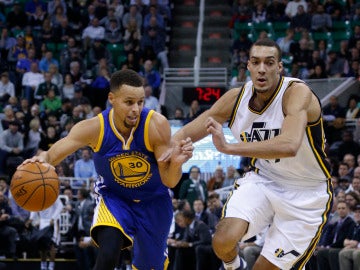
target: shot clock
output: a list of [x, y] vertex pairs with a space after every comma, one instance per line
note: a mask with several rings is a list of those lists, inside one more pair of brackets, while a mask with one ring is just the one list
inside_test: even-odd
[[226, 87], [184, 87], [183, 90], [183, 102], [186, 104], [190, 105], [193, 100], [198, 100], [201, 106], [202, 105], [211, 105], [217, 101], [226, 91]]

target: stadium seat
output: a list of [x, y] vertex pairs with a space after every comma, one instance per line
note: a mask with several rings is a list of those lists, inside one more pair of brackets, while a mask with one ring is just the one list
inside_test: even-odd
[[331, 36], [333, 41], [348, 40], [351, 36], [351, 32], [349, 31], [335, 31], [337, 32], [332, 32], [332, 35]]
[[344, 21], [333, 21], [332, 25], [333, 31], [333, 32], [344, 31], [349, 31], [351, 30], [351, 26], [350, 21], [346, 20]]
[[319, 40], [324, 40], [328, 41], [331, 40], [332, 36], [331, 32], [312, 32], [311, 37], [312, 35], [312, 37], [315, 42]]

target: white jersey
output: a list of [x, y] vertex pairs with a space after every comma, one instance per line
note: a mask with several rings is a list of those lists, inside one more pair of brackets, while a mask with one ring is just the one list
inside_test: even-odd
[[[317, 186], [319, 182], [323, 182], [330, 178], [329, 166], [325, 159], [324, 145], [325, 139], [324, 135], [322, 118], [320, 117], [317, 122], [307, 124], [304, 137], [296, 156], [278, 159], [267, 160], [253, 158], [251, 164], [255, 172], [272, 181], [285, 184], [299, 186]], [[285, 77], [281, 77], [276, 90], [266, 106], [261, 110], [257, 111], [249, 106], [249, 102], [254, 92], [253, 85], [251, 81], [245, 84], [240, 92], [229, 123], [229, 126], [235, 138], [242, 143], [267, 140], [273, 138], [281, 133], [281, 128], [285, 117], [282, 104], [283, 96], [287, 88], [294, 82], [304, 82], [295, 78]]]

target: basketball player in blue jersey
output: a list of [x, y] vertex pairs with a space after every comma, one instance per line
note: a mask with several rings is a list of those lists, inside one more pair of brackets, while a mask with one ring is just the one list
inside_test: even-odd
[[[174, 143], [190, 136], [193, 142], [211, 134], [214, 144], [219, 151], [226, 154], [252, 158], [252, 170], [236, 181], [236, 188], [230, 195], [223, 209], [223, 217], [219, 223], [213, 239], [213, 248], [219, 258], [223, 260], [225, 269], [244, 269], [246, 262], [238, 257], [238, 242], [249, 238], [261, 232], [266, 226], [270, 226], [262, 251], [254, 266], [253, 270], [303, 269], [315, 248], [331, 207], [332, 191], [330, 180], [329, 165], [325, 160], [323, 123], [321, 113], [321, 106], [319, 100], [306, 84], [299, 79], [281, 76], [283, 67], [280, 48], [275, 42], [269, 39], [256, 41], [251, 48], [247, 66], [252, 79], [242, 87], [229, 90], [208, 110], [178, 131], [173, 137]], [[226, 141], [221, 127], [226, 121], [239, 142], [231, 145]]]
[[122, 249], [132, 246], [133, 250], [133, 269], [146, 270], [158, 270], [167, 268], [166, 243], [173, 215], [169, 188], [174, 187], [180, 179], [182, 172], [182, 164], [192, 157], [193, 146], [190, 138], [183, 140], [176, 148], [170, 145], [171, 132], [169, 123], [165, 117], [158, 113], [144, 108], [144, 101], [145, 97], [142, 77], [132, 70], [124, 70], [113, 73], [110, 82], [110, 91], [108, 98], [112, 106], [95, 117], [78, 123], [71, 130], [68, 136], [55, 143], [49, 150], [23, 162], [46, 162], [54, 166], [74, 151], [85, 146], [90, 146], [94, 151], [94, 163], [99, 176], [96, 185], [96, 190], [99, 196], [94, 215], [91, 233], [94, 244], [99, 248], [94, 270], [113, 270], [118, 261]]

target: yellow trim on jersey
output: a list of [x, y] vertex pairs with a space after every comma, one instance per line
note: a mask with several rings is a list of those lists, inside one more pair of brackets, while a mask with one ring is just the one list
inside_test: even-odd
[[[331, 174], [330, 173], [326, 167], [323, 161], [323, 160], [320, 155], [316, 149], [314, 145], [314, 143], [311, 131], [311, 127], [309, 125], [307, 128], [306, 126], [306, 131], [307, 135], [311, 148], [318, 162], [326, 177], [329, 179], [331, 178]], [[322, 142], [322, 147], [324, 144], [324, 142]], [[325, 154], [324, 155], [325, 157]]]
[[236, 113], [240, 104], [240, 103], [245, 91], [245, 84], [240, 91], [239, 95], [238, 96], [237, 100], [231, 115], [230, 117], [230, 121], [228, 125], [228, 126], [230, 129], [236, 117]]
[[[91, 231], [92, 233], [93, 229], [99, 226], [110, 226], [119, 229], [128, 239], [131, 243], [131, 247], [133, 244], [133, 239], [127, 234], [125, 232], [123, 228], [109, 210], [105, 204], [103, 200], [103, 198], [101, 198], [99, 204], [96, 208], [96, 219], [93, 224], [93, 225], [90, 230], [90, 234], [91, 236]], [[93, 237], [92, 237], [93, 241], [98, 248], [98, 244]]]
[[[258, 114], [262, 114], [272, 103], [274, 99], [275, 99], [279, 92], [282, 87], [284, 81], [284, 77], [282, 76], [281, 75], [281, 79], [276, 89], [271, 98], [263, 109], [259, 111], [253, 110], [248, 104], [248, 109], [253, 113]], [[252, 86], [252, 90], [254, 93], [254, 86]]]
[[111, 109], [109, 113], [109, 121], [111, 128], [113, 131], [116, 137], [122, 142], [123, 146], [122, 145], [123, 150], [128, 150], [130, 149], [130, 145], [133, 139], [133, 135], [135, 131], [138, 126], [139, 122], [140, 119], [138, 119], [136, 124], [135, 127], [132, 128], [131, 132], [127, 141], [126, 142], [124, 138], [120, 133], [117, 129], [116, 129], [113, 116], [113, 109]]
[[150, 110], [147, 116], [144, 127], [144, 142], [146, 147], [148, 151], [153, 152], [153, 149], [151, 143], [150, 145], [149, 135], [149, 131], [150, 121], [152, 116], [154, 112], [153, 110]]
[[100, 149], [103, 141], [104, 133], [104, 118], [102, 114], [98, 114], [98, 116], [100, 123], [100, 130], [97, 144], [94, 146], [93, 150], [94, 152], [98, 152]]
[[305, 265], [313, 254], [314, 251], [320, 239], [322, 232], [323, 228], [327, 222], [327, 218], [328, 214], [331, 210], [331, 203], [333, 194], [330, 187], [331, 185], [331, 181], [332, 180], [328, 179], [327, 184], [327, 192], [329, 195], [329, 199], [326, 205], [326, 208], [322, 216], [323, 220], [318, 229], [308, 248], [300, 258], [298, 259], [293, 268], [295, 269], [295, 265], [299, 270], [304, 269]]

